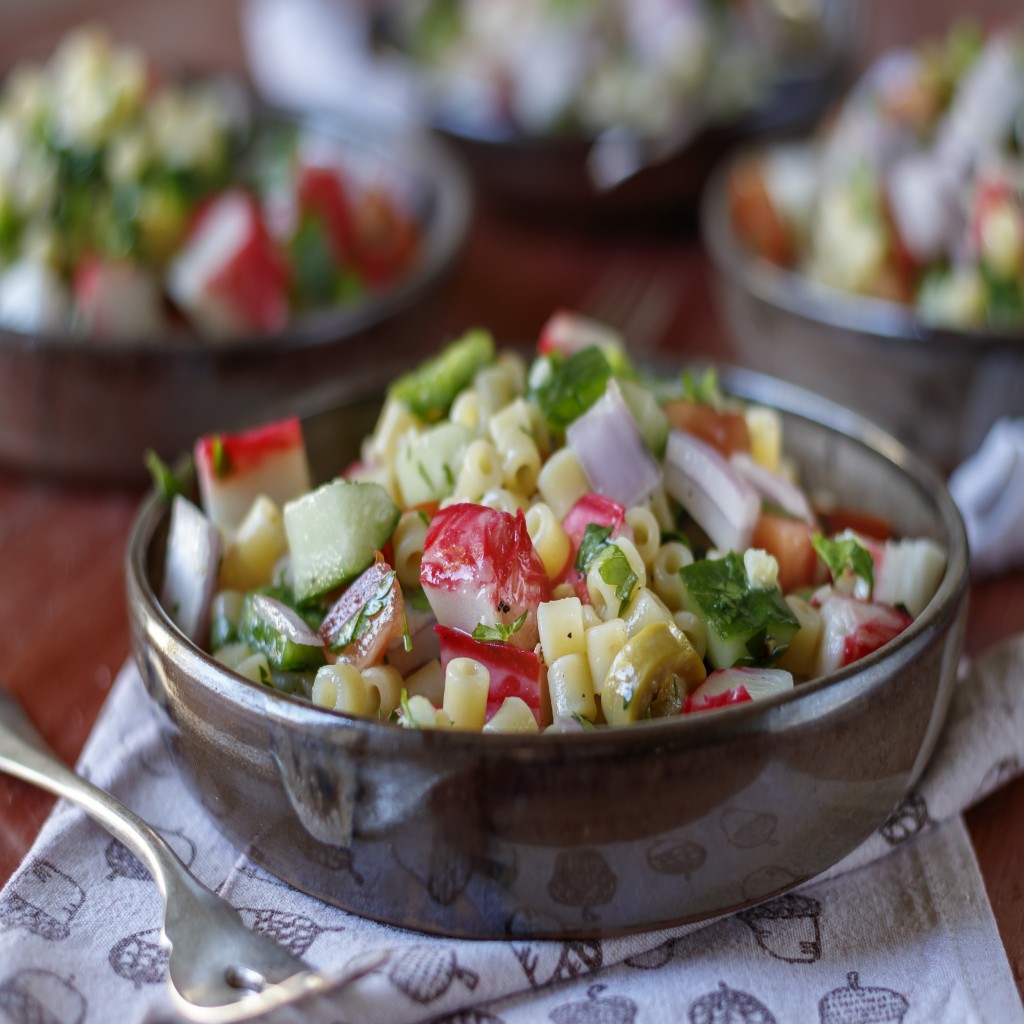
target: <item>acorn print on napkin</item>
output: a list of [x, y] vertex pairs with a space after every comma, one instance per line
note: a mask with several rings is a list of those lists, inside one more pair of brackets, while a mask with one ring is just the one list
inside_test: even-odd
[[239, 907], [237, 911], [245, 925], [255, 932], [267, 936], [286, 948], [296, 956], [303, 957], [319, 936], [327, 932], [342, 932], [345, 928], [321, 926], [307, 916], [298, 913], [271, 909], [263, 909]]
[[706, 849], [692, 840], [668, 838], [656, 842], [647, 850], [646, 861], [652, 871], [663, 874], [682, 875], [688, 882], [691, 874], [699, 869], [706, 861]]
[[539, 989], [554, 983], [570, 980], [601, 969], [603, 965], [603, 947], [600, 939], [588, 940], [567, 940], [559, 945], [550, 941], [536, 943], [512, 943], [513, 952], [519, 961], [532, 988]]
[[638, 1010], [637, 1004], [630, 999], [622, 996], [601, 996], [606, 987], [602, 984], [595, 984], [588, 988], [586, 1001], [565, 1004], [554, 1009], [549, 1015], [549, 1019], [555, 1024], [633, 1024]]
[[759, 1000], [745, 992], [731, 988], [722, 980], [718, 989], [698, 999], [690, 1008], [688, 1017], [690, 1024], [777, 1024], [776, 1018]]
[[602, 855], [597, 850], [585, 848], [578, 850], [563, 850], [557, 854], [552, 877], [548, 885], [548, 893], [555, 902], [563, 905], [581, 908], [583, 920], [590, 922], [598, 921], [599, 915], [591, 908], [606, 904], [613, 899], [617, 886], [617, 878]]
[[451, 949], [440, 950], [428, 945], [414, 945], [396, 952], [392, 959], [388, 975], [393, 984], [409, 998], [415, 1002], [426, 1005], [444, 996], [455, 981], [460, 981], [468, 990], [474, 990], [479, 982], [479, 976], [472, 971], [461, 967]]
[[879, 832], [890, 845], [897, 845], [911, 839], [933, 823], [924, 799], [920, 794], [912, 793], [905, 797], [880, 827]]
[[468, 1008], [458, 1011], [453, 1015], [437, 1020], [434, 1024], [504, 1024], [502, 1019], [485, 1011], [472, 1008]]
[[137, 988], [161, 983], [166, 979], [169, 954], [168, 948], [160, 943], [160, 928], [153, 928], [130, 935], [120, 940], [113, 946], [108, 955], [108, 961], [115, 974], [127, 981]]
[[798, 894], [789, 893], [770, 902], [738, 913], [737, 917], [752, 930], [760, 946], [773, 957], [791, 963], [815, 963], [821, 956], [819, 919], [822, 905], [816, 899]]
[[84, 1024], [88, 1007], [87, 1001], [72, 983], [51, 971], [31, 968], [22, 970], [0, 983], [0, 1009], [12, 1024]]
[[[142, 881], [152, 880], [152, 875], [146, 866], [131, 850], [115, 838], [110, 840], [105, 848], [104, 855], [110, 870], [106, 880], [112, 881], [118, 877]], [[196, 845], [179, 830], [159, 830], [162, 836], [186, 867], [191, 868], [196, 856]]]
[[861, 988], [858, 972], [850, 972], [847, 977], [847, 986], [834, 990], [821, 999], [819, 1006], [819, 1024], [902, 1024], [910, 1005], [903, 995], [890, 989], [875, 987]]
[[21, 927], [46, 940], [59, 942], [70, 935], [70, 924], [84, 903], [86, 893], [76, 881], [45, 860], [36, 858], [30, 861], [8, 886], [0, 899], [0, 924], [9, 929]]

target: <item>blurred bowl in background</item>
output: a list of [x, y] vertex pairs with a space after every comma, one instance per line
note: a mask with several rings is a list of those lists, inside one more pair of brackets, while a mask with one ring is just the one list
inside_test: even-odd
[[115, 341], [78, 336], [23, 333], [0, 327], [0, 462], [32, 473], [108, 483], [140, 482], [144, 477], [143, 454], [149, 447], [170, 460], [204, 433], [271, 419], [284, 410], [294, 412], [316, 407], [319, 394], [391, 378], [400, 367], [421, 360], [435, 341], [423, 326], [430, 305], [462, 249], [470, 216], [470, 193], [463, 171], [442, 146], [419, 132], [345, 117], [305, 117], [265, 112], [258, 117], [297, 126], [336, 145], [368, 174], [380, 173], [401, 193], [419, 228], [419, 249], [412, 266], [396, 281], [347, 305], [329, 306], [293, 317], [281, 331], [211, 339], [187, 332]]
[[509, 112], [506, 100], [489, 95], [495, 84], [481, 79], [470, 89], [468, 78], [452, 82], [443, 69], [425, 65], [409, 50], [398, 26], [401, 22], [385, 5], [372, 26], [376, 45], [384, 57], [417, 84], [419, 117], [455, 148], [484, 194], [518, 211], [612, 224], [673, 214], [689, 217], [695, 212], [701, 188], [716, 162], [741, 141], [798, 132], [810, 128], [826, 111], [848, 81], [860, 35], [859, 11], [846, 0], [821, 0], [786, 13], [788, 5], [764, 0], [762, 23], [773, 18], [779, 50], [773, 61], [752, 51], [739, 58], [711, 50], [709, 80], [688, 99], [676, 99], [671, 117], [654, 130], [628, 121], [582, 124], [526, 125]]
[[928, 325], [907, 305], [832, 289], [757, 256], [734, 230], [727, 186], [732, 171], [752, 154], [735, 155], [715, 171], [701, 201], [701, 232], [716, 272], [714, 282], [719, 309], [734, 346], [737, 363], [792, 381], [856, 410], [891, 433], [941, 471], [948, 472], [975, 451], [998, 418], [1024, 414], [1024, 335], [1007, 330], [964, 330]]

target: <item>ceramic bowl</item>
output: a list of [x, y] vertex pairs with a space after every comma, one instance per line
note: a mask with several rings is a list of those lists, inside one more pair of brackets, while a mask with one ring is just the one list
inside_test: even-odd
[[702, 198], [701, 216], [703, 239], [714, 265], [718, 306], [741, 364], [782, 377], [858, 411], [893, 434], [942, 472], [949, 472], [978, 448], [990, 428], [1001, 416], [1019, 416], [1024, 410], [1024, 332], [947, 329], [926, 324], [906, 305], [829, 289], [755, 255], [733, 230], [726, 186], [733, 168], [749, 153], [729, 159], [715, 172]]
[[[0, 329], [0, 463], [44, 475], [109, 483], [143, 481], [143, 452], [150, 447], [170, 460], [205, 432], [273, 418], [277, 411], [314, 407], [321, 391], [335, 393], [341, 379], [355, 388], [394, 374], [399, 367], [419, 361], [426, 354], [422, 319], [462, 250], [471, 208], [469, 189], [460, 166], [441, 145], [423, 135], [347, 120], [306, 118], [304, 128], [333, 140], [363, 168], [375, 171], [408, 198], [421, 229], [421, 252], [414, 266], [399, 282], [350, 306], [330, 308], [295, 319], [281, 333], [212, 342], [193, 334], [115, 342], [66, 336], [45, 337]], [[282, 121], [286, 114], [263, 114]]]
[[[133, 649], [177, 767], [219, 828], [245, 854], [295, 887], [354, 913], [409, 928], [463, 937], [592, 937], [674, 925], [742, 908], [777, 895], [832, 866], [881, 826], [916, 781], [934, 748], [953, 689], [966, 612], [967, 550], [961, 520], [941, 481], [888, 436], [846, 411], [771, 379], [738, 371], [722, 374], [729, 391], [782, 409], [788, 446], [812, 492], [827, 488], [841, 505], [887, 517], [900, 534], [931, 536], [949, 549], [947, 570], [929, 606], [901, 636], [854, 665], [764, 702], [624, 728], [525, 737], [404, 729], [330, 712], [240, 678], [193, 645], [177, 630], [156, 598], [168, 512], [155, 496], [142, 506], [130, 539], [126, 566]], [[345, 463], [379, 408], [373, 400], [347, 404], [305, 422], [315, 472], [325, 475]]]

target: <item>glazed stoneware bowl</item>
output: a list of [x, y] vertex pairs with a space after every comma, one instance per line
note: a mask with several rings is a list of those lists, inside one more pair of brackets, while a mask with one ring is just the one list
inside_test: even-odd
[[[305, 118], [303, 128], [336, 143], [356, 167], [386, 184], [407, 201], [421, 232], [419, 256], [402, 280], [349, 306], [329, 308], [294, 319], [281, 333], [213, 341], [191, 334], [113, 342], [64, 335], [46, 337], [0, 329], [0, 463], [43, 475], [108, 483], [141, 482], [145, 476], [142, 453], [149, 448], [170, 459], [202, 433], [316, 405], [319, 392], [336, 392], [341, 379], [357, 390], [404, 365], [419, 361], [426, 353], [422, 320], [462, 249], [471, 209], [468, 185], [458, 164], [440, 144], [420, 134], [348, 120]], [[263, 112], [264, 119], [294, 121], [288, 115]]]
[[[946, 572], [929, 606], [901, 636], [862, 661], [776, 698], [725, 710], [622, 728], [524, 737], [405, 729], [327, 711], [240, 678], [186, 640], [157, 601], [168, 512], [155, 496], [143, 504], [131, 535], [126, 571], [134, 653], [178, 769], [224, 835], [281, 880], [357, 914], [409, 928], [464, 937], [589, 937], [669, 926], [743, 908], [781, 893], [835, 864], [881, 825], [920, 775], [933, 749], [951, 698], [966, 612], [967, 547], [960, 517], [940, 480], [889, 437], [848, 412], [769, 378], [732, 370], [722, 376], [729, 391], [782, 409], [788, 449], [796, 458], [811, 492], [828, 491], [841, 505], [886, 517], [901, 534], [933, 537], [949, 550]], [[338, 470], [374, 421], [378, 403], [360, 400], [305, 421], [316, 475]]]
[[946, 474], [977, 449], [992, 425], [1002, 416], [1019, 416], [1024, 410], [1024, 332], [946, 329], [925, 323], [909, 306], [829, 289], [755, 255], [736, 233], [731, 220], [727, 185], [731, 170], [750, 153], [734, 156], [717, 169], [704, 192], [701, 207], [701, 225], [705, 245], [713, 262], [718, 305], [736, 351], [737, 363], [782, 377], [858, 411], [893, 434], [938, 469]]

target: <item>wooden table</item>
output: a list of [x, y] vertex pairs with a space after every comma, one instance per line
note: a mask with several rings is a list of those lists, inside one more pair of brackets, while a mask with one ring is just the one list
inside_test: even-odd
[[[73, 763], [88, 735], [112, 681], [129, 655], [122, 564], [126, 538], [141, 493], [48, 483], [0, 469], [0, 646], [6, 659], [0, 681], [21, 699], [42, 733], [64, 760]], [[579, 305], [609, 276], [627, 267], [674, 281], [673, 313], [659, 335], [659, 349], [681, 356], [729, 357], [730, 350], [711, 301], [708, 264], [691, 234], [656, 237], [610, 236], [515, 220], [487, 207], [480, 210], [465, 256], [444, 297], [439, 321], [423, 325], [442, 339], [475, 322], [493, 327], [501, 342], [532, 338], [552, 308]], [[1024, 990], [1024, 797], [1024, 778], [1019, 778], [967, 813], [968, 826], [1017, 984]], [[968, 650], [975, 654], [997, 639], [1024, 630], [1024, 573], [1018, 572], [973, 588], [967, 639]], [[52, 800], [18, 782], [0, 778], [0, 884], [17, 868], [52, 805]], [[114, 26], [144, 41], [159, 37], [164, 53], [186, 44], [184, 6], [206, 15], [211, 5], [196, 0], [177, 5], [174, 22], [144, 13], [158, 10], [156, 3], [108, 0], [100, 5]], [[914, 37], [916, 29], [943, 24], [955, 4], [905, 5], [878, 3], [871, 48]], [[88, 7], [82, 0], [55, 0], [25, 26], [26, 49], [42, 53], [70, 14]], [[240, 62], [238, 38], [221, 5], [214, 5], [214, 41], [231, 64]], [[20, 52], [6, 23], [0, 33], [0, 64]], [[1009, 15], [1013, 4], [994, 3]]]

